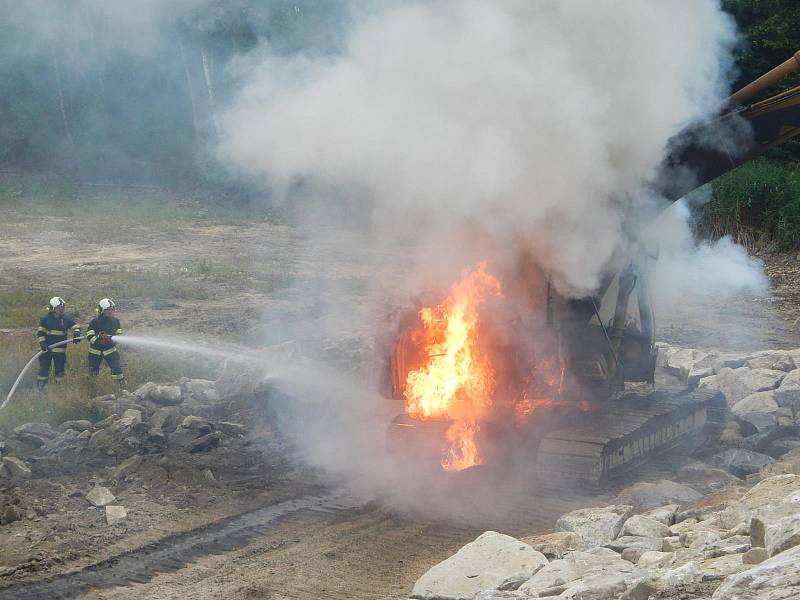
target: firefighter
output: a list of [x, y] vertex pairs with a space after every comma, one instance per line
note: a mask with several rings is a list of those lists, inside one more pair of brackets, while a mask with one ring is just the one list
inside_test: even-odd
[[60, 383], [63, 379], [66, 361], [66, 344], [50, 349], [51, 344], [66, 341], [71, 330], [73, 343], [78, 344], [80, 340], [80, 328], [72, 319], [64, 316], [65, 302], [61, 297], [52, 297], [48, 304], [48, 314], [40, 319], [36, 335], [42, 352], [39, 357], [39, 370], [37, 378], [37, 390], [43, 391], [48, 382], [51, 362], [54, 364], [55, 382]]
[[111, 299], [105, 298], [99, 301], [97, 308], [98, 315], [90, 322], [86, 337], [90, 344], [89, 351], [89, 368], [92, 376], [98, 375], [101, 364], [104, 358], [111, 371], [111, 377], [121, 385], [124, 378], [121, 365], [120, 355], [112, 337], [122, 333], [119, 320], [114, 317], [115, 304]]

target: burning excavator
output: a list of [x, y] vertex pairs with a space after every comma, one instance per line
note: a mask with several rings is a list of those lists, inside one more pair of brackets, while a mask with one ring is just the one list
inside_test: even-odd
[[[391, 397], [404, 403], [404, 411], [391, 424], [389, 439], [394, 450], [448, 472], [523, 457], [535, 476], [594, 485], [703, 430], [709, 423], [723, 419], [727, 404], [720, 393], [702, 390], [654, 390], [656, 361], [655, 320], [648, 296], [645, 264], [649, 257], [644, 250], [615, 273], [607, 273], [595, 293], [585, 298], [565, 298], [556, 292], [547, 275], [528, 255], [522, 255], [514, 273], [494, 273], [486, 262], [468, 267], [459, 280], [433, 300], [420, 301], [395, 319], [387, 370]], [[800, 133], [800, 86], [750, 105], [753, 97], [800, 67], [800, 52], [730, 97], [715, 118], [682, 131], [669, 142], [669, 154], [653, 184], [654, 193], [673, 201]], [[638, 384], [644, 391], [630, 391]]]

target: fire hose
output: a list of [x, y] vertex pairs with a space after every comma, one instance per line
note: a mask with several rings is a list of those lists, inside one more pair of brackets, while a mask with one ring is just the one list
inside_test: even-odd
[[[30, 367], [39, 357], [48, 351], [41, 350], [35, 354], [23, 368], [12, 386], [6, 398], [0, 406], [0, 411], [9, 403], [19, 384]], [[77, 340], [84, 339], [85, 336], [79, 336], [74, 338], [68, 339], [49, 345], [48, 350], [59, 347], [64, 346]]]

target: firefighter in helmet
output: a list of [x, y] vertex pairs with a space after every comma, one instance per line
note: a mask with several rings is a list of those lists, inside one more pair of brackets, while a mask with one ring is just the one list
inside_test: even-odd
[[[39, 357], [39, 370], [37, 378], [37, 390], [43, 391], [48, 382], [51, 362], [54, 366], [56, 384], [60, 383], [64, 375], [66, 360], [66, 344], [69, 332], [72, 332], [72, 340], [76, 345], [80, 340], [80, 328], [71, 318], [64, 316], [65, 302], [61, 297], [52, 297], [47, 305], [48, 313], [40, 319], [36, 334], [41, 350]], [[50, 347], [57, 343], [57, 347]]]
[[110, 369], [112, 378], [121, 384], [124, 377], [122, 372], [120, 355], [112, 336], [123, 334], [119, 320], [114, 316], [115, 304], [111, 299], [105, 298], [99, 301], [97, 308], [97, 316], [90, 322], [86, 337], [90, 344], [89, 351], [89, 368], [92, 375], [98, 375], [101, 364], [104, 358]]

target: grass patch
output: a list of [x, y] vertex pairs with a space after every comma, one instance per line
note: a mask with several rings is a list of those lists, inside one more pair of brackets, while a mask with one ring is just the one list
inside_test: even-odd
[[713, 182], [711, 201], [696, 209], [698, 230], [700, 234], [715, 239], [728, 234], [751, 250], [772, 245], [775, 249], [786, 250], [800, 248], [800, 169], [793, 163], [774, 163], [762, 158], [745, 164]]
[[[19, 424], [32, 421], [49, 423], [55, 426], [70, 419], [87, 419], [95, 421], [104, 417], [102, 410], [92, 399], [98, 396], [117, 392], [117, 385], [111, 378], [107, 367], [104, 363], [97, 379], [89, 375], [87, 346], [85, 342], [79, 345], [69, 345], [67, 351], [67, 365], [63, 383], [57, 386], [51, 381], [43, 395], [34, 390], [38, 361], [34, 362], [8, 406], [0, 412], [0, 430], [7, 433]], [[148, 381], [162, 382], [175, 381], [182, 377], [201, 378], [216, 378], [219, 374], [219, 364], [193, 356], [189, 359], [171, 356], [167, 353], [129, 349], [121, 349], [123, 370], [126, 377], [124, 387], [132, 391]], [[32, 336], [17, 333], [0, 335], [0, 401], [4, 400], [20, 371], [39, 349]]]
[[182, 280], [177, 273], [167, 271], [141, 270], [122, 268], [99, 271], [89, 276], [97, 289], [103, 289], [105, 294], [113, 298], [147, 298], [155, 300], [205, 300], [209, 298], [209, 293], [200, 282], [195, 282]]
[[[0, 328], [30, 328], [32, 339], [40, 318], [47, 313], [47, 305], [52, 293], [40, 291], [15, 289], [0, 289]], [[83, 327], [94, 315], [94, 301], [84, 298], [75, 300], [67, 297], [67, 316], [71, 317]]]
[[227, 223], [258, 222], [273, 221], [275, 214], [274, 209], [257, 207], [252, 205], [240, 206], [214, 198], [199, 200], [157, 187], [96, 184], [87, 184], [68, 180], [64, 177], [26, 174], [5, 174], [0, 177], [0, 203], [6, 207], [22, 210], [27, 214], [34, 215], [38, 213], [61, 217], [72, 217], [84, 219], [89, 215], [96, 214], [115, 218], [151, 222], [205, 220]]

